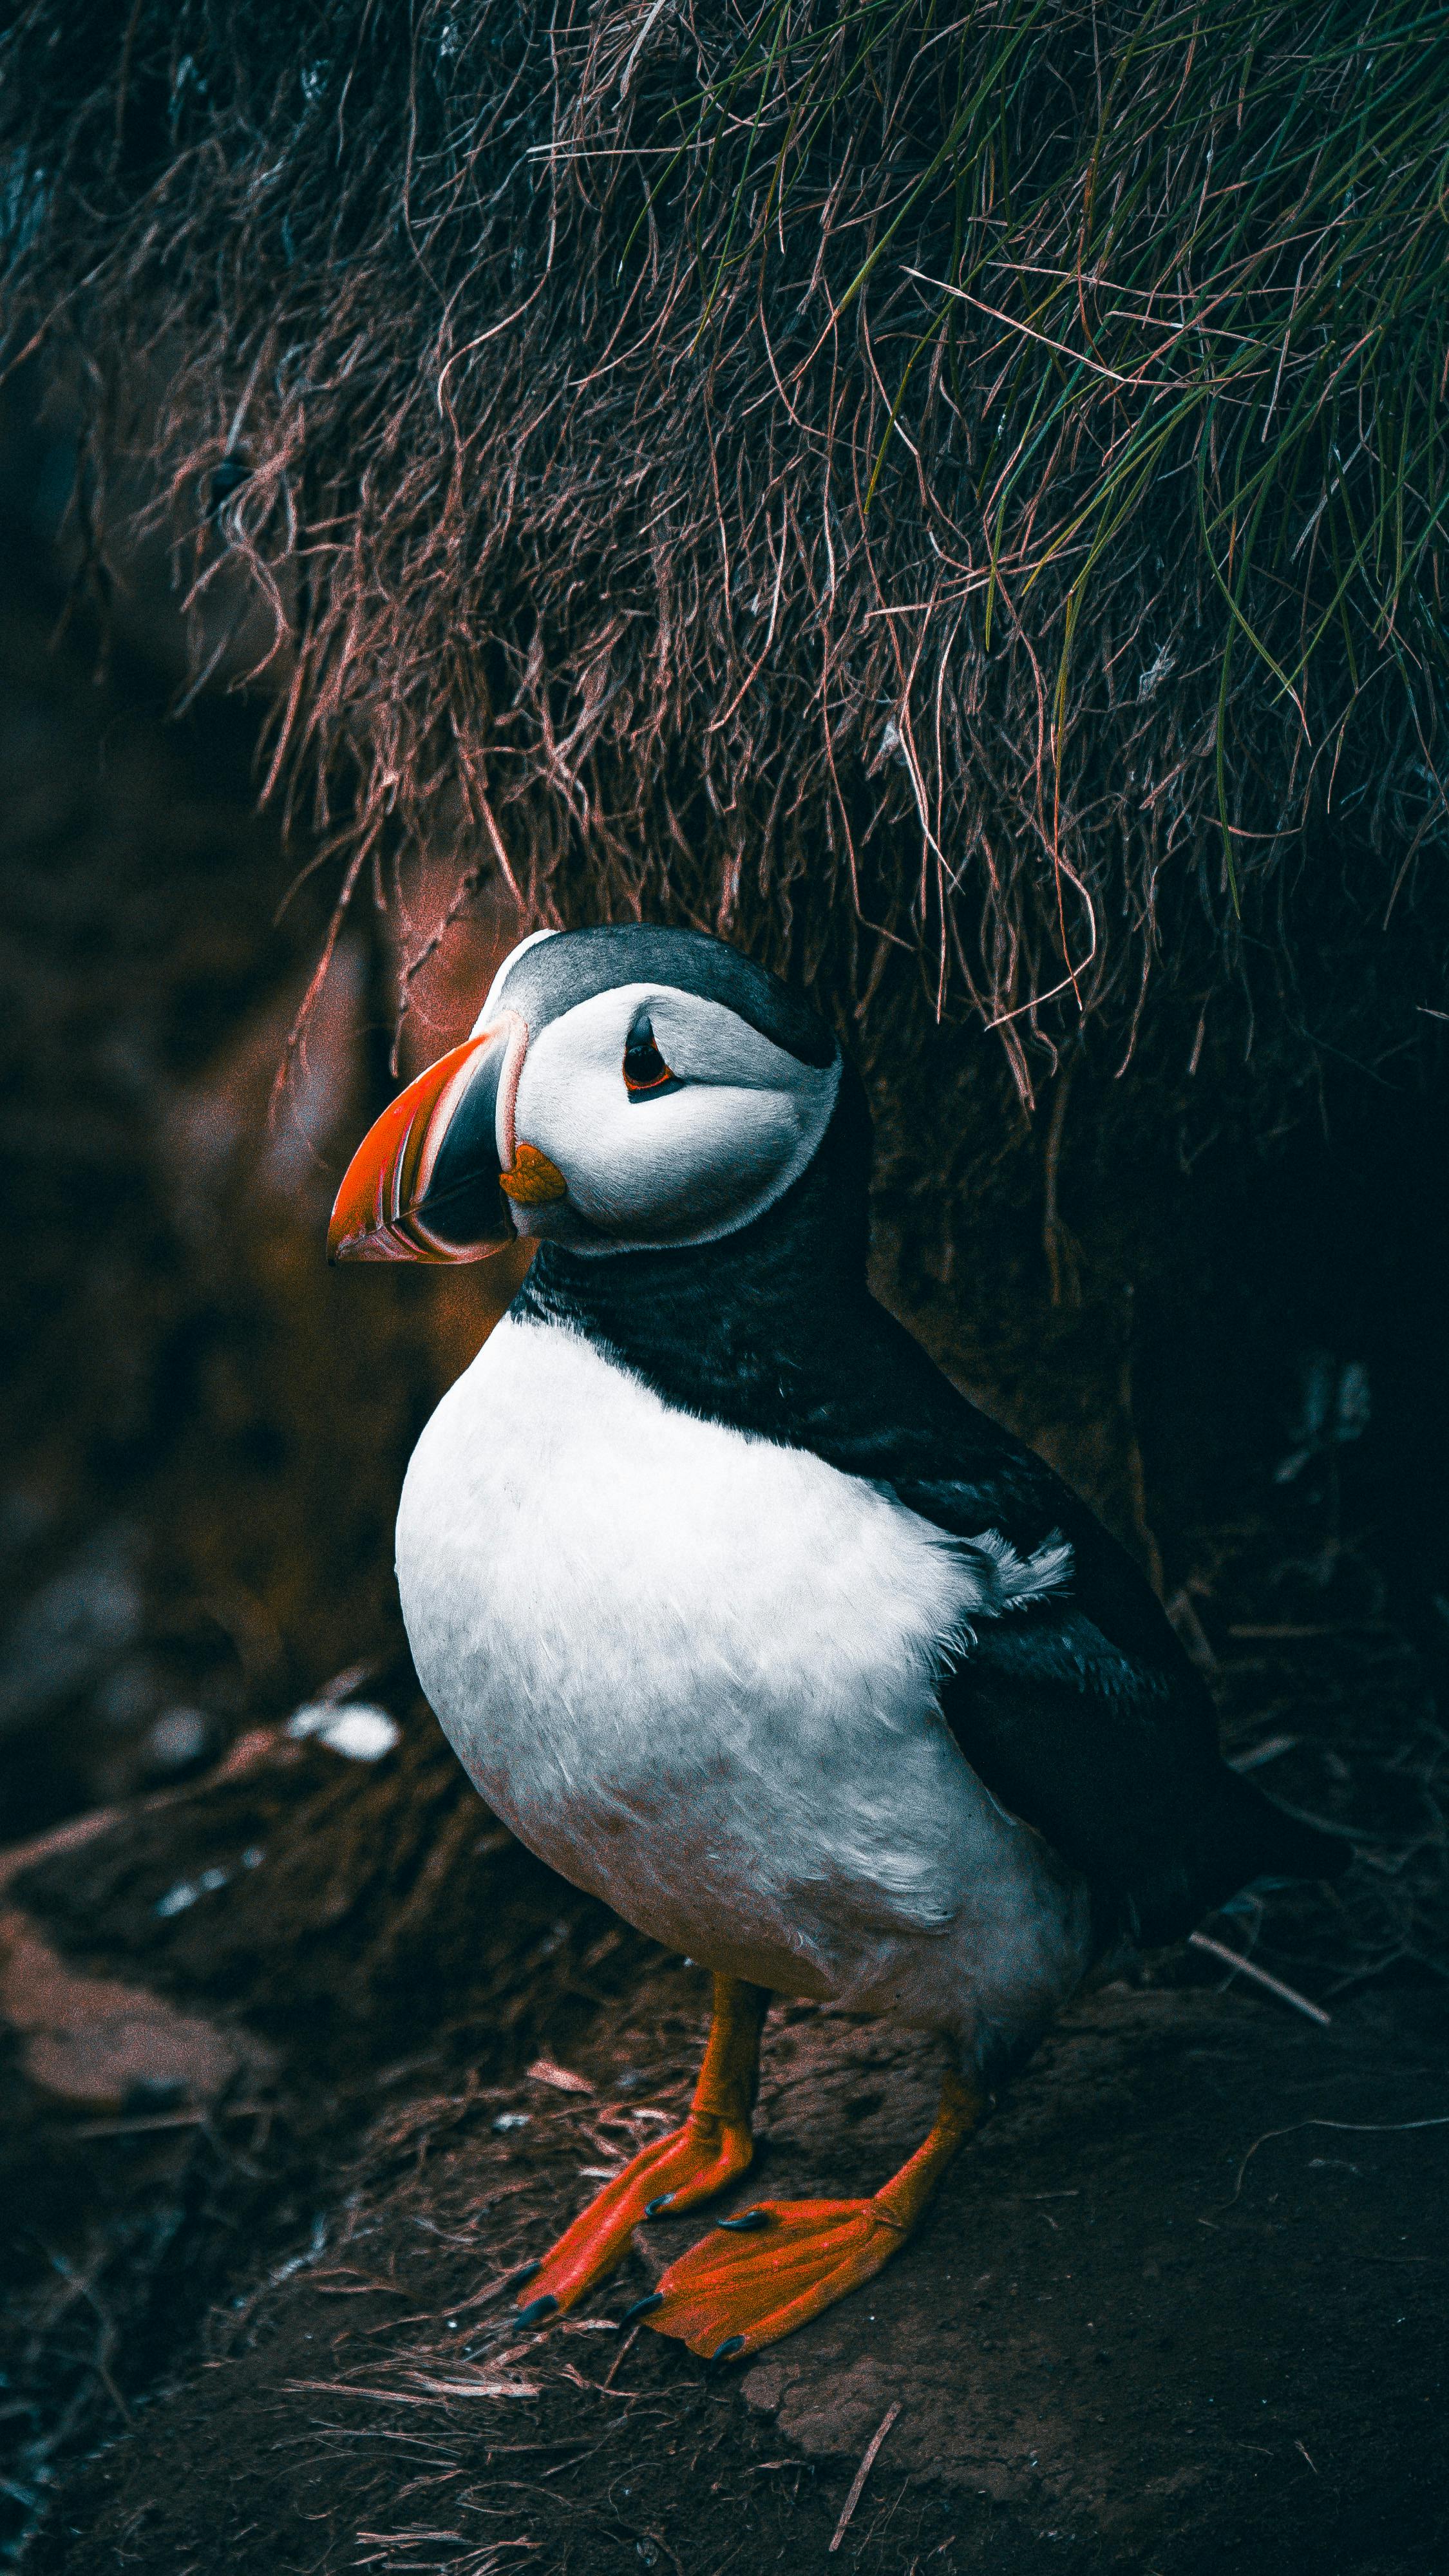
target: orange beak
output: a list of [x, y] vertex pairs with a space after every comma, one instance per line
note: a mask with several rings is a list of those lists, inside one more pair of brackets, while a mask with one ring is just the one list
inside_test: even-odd
[[507, 1198], [500, 1186], [505, 1161], [514, 1162], [513, 1108], [528, 1032], [519, 1015], [504, 1012], [496, 1026], [469, 1039], [412, 1081], [377, 1119], [351, 1160], [337, 1196], [328, 1231], [328, 1259], [457, 1263], [487, 1258], [516, 1236]]

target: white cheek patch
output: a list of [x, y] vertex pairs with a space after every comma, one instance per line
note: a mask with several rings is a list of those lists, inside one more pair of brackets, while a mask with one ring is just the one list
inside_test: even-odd
[[[517, 1097], [517, 1134], [551, 1159], [568, 1181], [568, 1206], [610, 1241], [640, 1248], [709, 1240], [753, 1220], [803, 1172], [826, 1129], [838, 1091], [841, 1067], [811, 1068], [777, 1047], [719, 1003], [673, 990], [638, 984], [595, 996], [542, 1029], [529, 1046]], [[658, 1048], [682, 1087], [653, 1096], [631, 1097], [623, 1081], [623, 1057], [630, 1030], [641, 1014], [648, 1016]]]
[[775, 1182], [807, 1145], [811, 1130], [791, 1101], [765, 1091], [691, 1088], [646, 1104], [632, 1103], [597, 1131], [599, 1151], [573, 1154], [577, 1178], [570, 1176], [570, 1195], [581, 1214], [614, 1230], [696, 1238]]

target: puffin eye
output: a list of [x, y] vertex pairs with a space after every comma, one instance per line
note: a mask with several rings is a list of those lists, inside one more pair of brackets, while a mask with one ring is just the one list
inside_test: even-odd
[[632, 1098], [682, 1087], [657, 1048], [649, 1021], [643, 1018], [630, 1030], [623, 1061], [623, 1072], [626, 1089]]

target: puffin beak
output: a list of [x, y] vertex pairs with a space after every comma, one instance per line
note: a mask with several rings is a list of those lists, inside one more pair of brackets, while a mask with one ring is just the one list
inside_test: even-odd
[[467, 1262], [487, 1257], [515, 1238], [509, 1202], [500, 1185], [504, 1169], [499, 1143], [514, 1162], [513, 1106], [529, 1035], [521, 1016], [506, 1011], [496, 1024], [455, 1048], [407, 1086], [377, 1120], [352, 1158], [337, 1196], [328, 1232], [328, 1260]]

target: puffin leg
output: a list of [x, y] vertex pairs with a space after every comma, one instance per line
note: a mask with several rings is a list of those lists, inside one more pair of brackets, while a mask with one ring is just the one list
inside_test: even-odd
[[744, 2357], [790, 2333], [877, 2273], [915, 2227], [954, 2156], [984, 2115], [986, 2096], [953, 2074], [947, 2077], [934, 2125], [924, 2143], [894, 2177], [871, 2199], [767, 2202], [718, 2223], [717, 2231], [668, 2267], [646, 2321], [658, 2332], [679, 2338], [704, 2358]]
[[571, 2306], [622, 2260], [636, 2225], [663, 2206], [673, 2215], [719, 2191], [749, 2166], [753, 2153], [751, 2118], [756, 2088], [761, 2033], [770, 1998], [769, 1990], [731, 1977], [715, 1975], [711, 2030], [689, 2114], [682, 2128], [648, 2144], [604, 2187], [530, 2274], [519, 2307], [530, 2322]]

